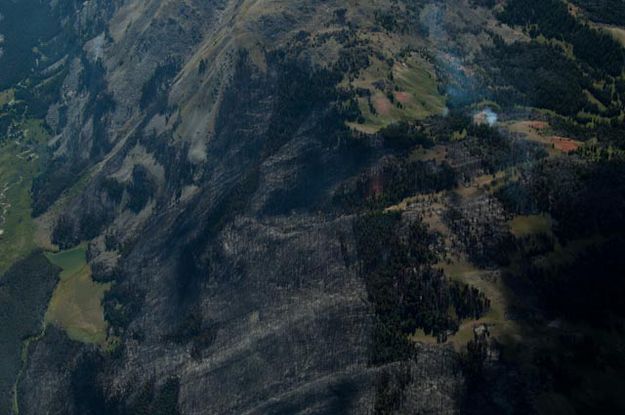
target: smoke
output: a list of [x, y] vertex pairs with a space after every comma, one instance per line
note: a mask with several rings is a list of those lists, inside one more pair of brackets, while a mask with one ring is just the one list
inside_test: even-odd
[[188, 158], [191, 163], [195, 164], [199, 164], [205, 162], [207, 158], [207, 149], [206, 145], [203, 141], [199, 140], [194, 140], [189, 149], [188, 154]]
[[497, 124], [498, 118], [498, 114], [488, 107], [473, 115], [473, 122], [479, 125], [486, 124], [492, 127]]
[[93, 61], [97, 61], [103, 58], [104, 54], [104, 48], [106, 40], [105, 33], [101, 33], [101, 34], [86, 42], [84, 48], [88, 53], [90, 57]]
[[444, 86], [444, 91], [447, 99], [447, 103], [450, 108], [460, 108], [471, 104], [479, 100], [484, 94], [483, 87], [468, 67], [466, 62], [468, 53], [463, 53], [462, 47], [458, 42], [457, 35], [450, 36], [447, 28], [450, 24], [447, 20], [449, 12], [446, 4], [433, 2], [424, 6], [420, 15], [420, 24], [426, 31], [428, 40], [432, 47], [438, 69], [437, 75]]
[[493, 111], [489, 108], [484, 109], [484, 113], [486, 117], [486, 121], [489, 126], [493, 126], [497, 123], [498, 119], [498, 115]]

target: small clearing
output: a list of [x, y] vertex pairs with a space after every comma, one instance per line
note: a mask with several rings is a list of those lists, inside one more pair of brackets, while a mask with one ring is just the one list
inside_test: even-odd
[[601, 25], [602, 28], [609, 33], [624, 46], [625, 46], [625, 28], [615, 26], [605, 25]]
[[519, 238], [539, 234], [551, 235], [552, 221], [550, 216], [546, 215], [520, 215], [514, 217], [510, 222], [510, 228], [511, 232], [514, 236]]
[[551, 135], [550, 126], [547, 122], [541, 121], [533, 121], [524, 120], [505, 123], [504, 127], [511, 133], [518, 135], [530, 141], [536, 142], [544, 145], [550, 156], [556, 156], [563, 153], [569, 153], [577, 150], [582, 144], [582, 142], [566, 137]]
[[107, 338], [107, 326], [104, 316], [101, 301], [106, 291], [110, 288], [110, 284], [100, 284], [93, 281], [91, 277], [91, 270], [86, 261], [86, 248], [83, 244], [75, 248], [57, 253], [51, 253], [47, 254], [48, 259], [63, 270], [60, 275], [60, 281], [55, 289], [46, 314], [46, 323], [53, 324], [62, 328], [66, 331], [69, 337], [75, 340], [87, 343], [92, 343], [105, 346]]
[[367, 133], [374, 133], [389, 125], [400, 121], [424, 119], [429, 116], [443, 113], [445, 108], [445, 98], [439, 94], [438, 81], [432, 64], [415, 55], [411, 55], [393, 63], [372, 59], [371, 65], [363, 71], [358, 78], [350, 82], [351, 87], [369, 91], [369, 96], [359, 96], [358, 101], [360, 110], [364, 119], [362, 123], [349, 123], [350, 128]]
[[577, 150], [583, 144], [580, 142], [569, 138], [556, 136], [553, 136], [550, 138], [555, 149], [564, 153], [569, 153]]

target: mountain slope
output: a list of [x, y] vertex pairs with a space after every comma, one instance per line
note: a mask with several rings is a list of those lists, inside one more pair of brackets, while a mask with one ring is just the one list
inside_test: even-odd
[[[23, 346], [24, 363], [15, 385], [15, 405], [21, 414], [232, 413], [544, 413], [595, 408], [605, 395], [606, 408], [621, 408], [611, 390], [576, 383], [580, 375], [619, 386], [622, 375], [600, 375], [572, 362], [590, 346], [601, 350], [596, 359], [618, 355], [620, 343], [595, 340], [616, 334], [596, 322], [613, 320], [616, 333], [623, 319], [619, 305], [600, 307], [591, 320], [574, 312], [612, 303], [623, 286], [617, 276], [620, 263], [606, 246], [622, 246], [617, 230], [622, 221], [624, 50], [601, 26], [597, 8], [580, 9], [557, 1], [473, 1], [171, 0], [88, 1], [44, 3], [52, 29], [32, 32], [36, 51], [24, 42], [23, 78], [3, 80], [18, 98], [3, 107], [10, 125], [25, 116], [45, 119], [49, 136], [41, 171], [32, 181], [32, 213], [39, 228], [35, 240], [42, 248], [67, 250], [84, 243], [93, 280], [107, 288], [99, 311], [106, 320], [105, 343], [70, 341], [61, 324], [48, 324], [38, 339]], [[601, 267], [605, 280], [590, 279], [581, 271]], [[553, 368], [560, 363], [573, 368], [561, 378]], [[591, 392], [577, 396], [561, 392], [565, 387]], [[586, 249], [608, 253], [585, 257]], [[558, 286], [570, 287], [561, 301]], [[597, 58], [594, 44], [606, 52]], [[582, 295], [588, 286], [597, 296]], [[622, 362], [613, 358], [617, 374]]]
[[[19, 395], [23, 414], [49, 407], [65, 411], [131, 411], [143, 398], [144, 386], [156, 382], [153, 404], [159, 399], [158, 386], [171, 377], [176, 378], [178, 406], [183, 413], [291, 412], [305, 409], [320, 412], [363, 411], [373, 407], [378, 369], [368, 363], [372, 312], [357, 268], [350, 220], [325, 213], [335, 183], [355, 173], [368, 158], [349, 137], [345, 122], [354, 94], [339, 87], [346, 73], [356, 73], [369, 64], [363, 57], [385, 44], [366, 39], [375, 16], [374, 6], [344, 10], [327, 2], [198, 4], [173, 2], [129, 3], [114, 11], [104, 32], [84, 44], [82, 58], [68, 58], [69, 72], [61, 88], [63, 99], [50, 110], [47, 119], [55, 133], [53, 162], [34, 185], [35, 214], [45, 212], [39, 221], [53, 223], [52, 241], [64, 248], [90, 238], [89, 256], [96, 280], [115, 282], [104, 303], [113, 334], [123, 339], [119, 351], [104, 360], [67, 349], [77, 369], [72, 373], [51, 375], [60, 380], [44, 389], [31, 386], [30, 370], [48, 366], [49, 350], [43, 346], [33, 349]], [[54, 189], [51, 183], [67, 182], [67, 188], [85, 174], [86, 185], [77, 197], [62, 197], [56, 206], [52, 204], [63, 188]], [[410, 405], [451, 407], [459, 387], [449, 385], [446, 400], [417, 399]], [[446, 383], [455, 376], [414, 369], [416, 379], [434, 377]], [[433, 350], [432, 362], [451, 359]], [[420, 396], [438, 395], [437, 391], [419, 391]], [[75, 389], [76, 381], [90, 390]]]

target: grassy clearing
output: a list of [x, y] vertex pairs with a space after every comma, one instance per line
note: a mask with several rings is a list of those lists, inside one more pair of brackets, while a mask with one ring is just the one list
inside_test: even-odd
[[[491, 334], [502, 341], [512, 338], [518, 338], [520, 331], [518, 325], [506, 317], [506, 311], [510, 302], [510, 295], [498, 272], [480, 269], [473, 265], [463, 255], [458, 257], [453, 256], [439, 263], [434, 267], [442, 269], [448, 278], [476, 288], [486, 295], [491, 302], [489, 312], [477, 320], [468, 319], [462, 322], [457, 332], [447, 338], [447, 342], [459, 351], [465, 348], [468, 342], [474, 338], [473, 330], [476, 326], [487, 325]], [[398, 205], [388, 208], [387, 211], [403, 211], [409, 209], [411, 204], [418, 203], [421, 198], [432, 197], [431, 204], [431, 213], [426, 214], [423, 219], [430, 229], [439, 233], [447, 245], [451, 244], [450, 231], [440, 216], [441, 212], [445, 212], [444, 195], [440, 193], [433, 195], [420, 195], [405, 199]], [[483, 187], [494, 179], [490, 175], [478, 178], [474, 181], [474, 185], [467, 189], [462, 188], [457, 192], [463, 197], [474, 197], [480, 194], [483, 190], [477, 187], [479, 182]], [[422, 330], [418, 330], [409, 337], [412, 341], [429, 344], [436, 344], [436, 338], [426, 335]], [[503, 177], [504, 172], [499, 172], [498, 176]]]
[[[550, 157], [560, 156], [563, 153], [568, 153], [576, 150], [584, 144], [580, 141], [565, 137], [554, 135], [549, 124], [542, 121], [525, 121], [515, 121], [503, 123], [503, 125], [510, 133], [520, 134], [528, 140], [542, 144], [545, 148]], [[595, 98], [588, 94], [591, 101]]]
[[436, 337], [426, 334], [424, 330], [419, 328], [414, 333], [409, 336], [409, 340], [420, 343], [427, 344], [431, 345], [438, 344]]
[[513, 218], [510, 222], [510, 232], [516, 237], [524, 237], [537, 234], [544, 234], [551, 235], [552, 223], [551, 217], [548, 215], [530, 215], [524, 216], [520, 215]]
[[[365, 70], [360, 77], [351, 83], [354, 87], [369, 90], [371, 94], [369, 98], [361, 97], [357, 100], [364, 119], [364, 124], [350, 123], [350, 127], [366, 133], [374, 133], [394, 122], [422, 119], [434, 114], [441, 114], [445, 107], [445, 98], [438, 93], [438, 81], [430, 65], [424, 61], [410, 58], [404, 62], [396, 62], [391, 68], [387, 62], [374, 60], [370, 67]], [[383, 90], [378, 86], [384, 85]]]
[[560, 153], [554, 149], [552, 143], [548, 137], [551, 132], [551, 127], [548, 123], [541, 121], [536, 121], [522, 120], [520, 121], [515, 121], [507, 122], [502, 124], [510, 133], [519, 134], [525, 137], [525, 139], [542, 144], [545, 148], [550, 156], [555, 156]]
[[584, 94], [589, 101], [590, 102], [598, 107], [600, 111], [606, 111], [606, 106], [593, 95], [590, 91], [586, 90], [584, 90]]
[[7, 138], [0, 148], [0, 273], [6, 271], [10, 265], [28, 254], [36, 247], [34, 241], [35, 225], [31, 217], [31, 203], [30, 190], [33, 178], [40, 169], [39, 149], [48, 137], [39, 120], [28, 120], [23, 123], [20, 136]]
[[[498, 271], [480, 269], [468, 261], [465, 254], [449, 256], [434, 266], [443, 270], [446, 276], [455, 281], [477, 288], [490, 300], [490, 310], [478, 320], [467, 319], [461, 323], [458, 331], [447, 338], [447, 343], [452, 345], [457, 351], [463, 350], [474, 337], [474, 328], [483, 325], [487, 326], [491, 335], [503, 342], [518, 339], [521, 332], [518, 324], [507, 318], [506, 312], [513, 298], [504, 283]], [[447, 207], [444, 193], [425, 195], [418, 195], [405, 199], [400, 203], [387, 209], [387, 211], [404, 211], [412, 209], [419, 209], [420, 202], [427, 201], [428, 211], [422, 211], [424, 221], [432, 231], [438, 232], [447, 246], [451, 246], [452, 242], [451, 232], [441, 216]], [[485, 175], [474, 178], [470, 186], [458, 186], [455, 191], [462, 199], [472, 199], [491, 192], [515, 174], [513, 171], [500, 171], [493, 175]], [[538, 217], [517, 217], [513, 224], [518, 235], [528, 232], [550, 229], [551, 225], [550, 218]], [[436, 147], [424, 152], [415, 152], [412, 157], [418, 159], [434, 159], [444, 157], [444, 152]], [[436, 344], [436, 338], [426, 335], [422, 330], [418, 330], [409, 337], [413, 341], [428, 344]]]
[[410, 161], [434, 161], [438, 163], [444, 162], [447, 155], [447, 150], [446, 146], [440, 145], [436, 145], [435, 147], [429, 148], [418, 147], [413, 150], [410, 156]]
[[[40, 150], [49, 138], [40, 120], [25, 120], [12, 136], [5, 139], [0, 149], [0, 274], [7, 270], [11, 265], [37, 248], [37, 226], [31, 215], [31, 200], [30, 191], [33, 177], [40, 171]], [[46, 315], [46, 323], [52, 323], [65, 329], [70, 337], [75, 340], [102, 345], [106, 342], [106, 326], [101, 305], [101, 300], [109, 285], [97, 284], [91, 280], [91, 271], [86, 262], [84, 245], [80, 247], [60, 253], [46, 255], [50, 261], [62, 268], [61, 278], [50, 301]]]
[[47, 256], [50, 261], [62, 269], [60, 276], [62, 279], [66, 279], [79, 272], [86, 266], [86, 249], [84, 245], [77, 246], [79, 247], [56, 253], [48, 253]]
[[602, 28], [609, 33], [625, 47], [625, 30], [624, 28], [606, 25], [601, 25]]
[[15, 97], [14, 93], [14, 89], [6, 89], [8, 90], [0, 91], [0, 106], [2, 106], [8, 104], [12, 101], [13, 101]]
[[54, 264], [62, 268], [59, 282], [52, 296], [46, 316], [46, 322], [63, 328], [73, 340], [105, 346], [107, 338], [107, 326], [103, 313], [101, 302], [104, 294], [109, 288], [111, 284], [100, 284], [93, 281], [91, 277], [91, 270], [86, 261], [86, 247], [82, 245], [76, 248], [58, 253], [51, 253], [47, 254], [48, 259]]
[[416, 61], [404, 64], [400, 63], [396, 64], [393, 69], [394, 78], [399, 91], [407, 94], [407, 98], [403, 104], [407, 115], [416, 118], [424, 118], [430, 115], [442, 113], [445, 107], [445, 98], [438, 93], [438, 81], [432, 70], [425, 65], [427, 64]]
[[516, 323], [506, 318], [506, 310], [508, 306], [507, 290], [499, 275], [491, 271], [480, 270], [465, 260], [458, 260], [451, 263], [442, 263], [438, 265], [449, 278], [472, 286], [484, 293], [491, 302], [490, 311], [478, 320], [468, 320], [462, 323], [457, 333], [449, 337], [448, 342], [453, 345], [456, 350], [460, 350], [465, 347], [468, 342], [473, 339], [473, 328], [480, 325], [487, 325], [491, 334], [500, 339], [518, 335], [519, 331]]

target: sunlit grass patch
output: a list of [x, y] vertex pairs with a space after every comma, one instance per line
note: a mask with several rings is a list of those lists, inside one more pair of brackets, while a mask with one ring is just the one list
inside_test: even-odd
[[373, 133], [393, 123], [421, 119], [437, 114], [441, 114], [445, 108], [445, 98], [438, 92], [438, 81], [430, 64], [420, 59], [410, 58], [405, 61], [393, 63], [392, 67], [386, 62], [374, 60], [369, 68], [364, 71], [359, 78], [352, 82], [352, 86], [370, 91], [370, 96], [359, 96], [358, 102], [363, 118], [360, 123], [353, 122], [348, 125], [354, 129], [368, 133]]
[[31, 216], [31, 200], [30, 191], [33, 177], [38, 173], [40, 166], [39, 156], [40, 148], [45, 142], [48, 136], [39, 120], [25, 120], [21, 126], [21, 135], [7, 139], [0, 147], [0, 273], [5, 271], [11, 264], [30, 253], [37, 246], [34, 242], [35, 225]]
[[509, 301], [507, 297], [508, 292], [500, 276], [492, 271], [482, 270], [465, 260], [457, 260], [450, 263], [441, 263], [437, 266], [442, 269], [447, 277], [476, 288], [487, 296], [490, 301], [490, 310], [478, 320], [464, 320], [456, 333], [450, 336], [447, 341], [457, 350], [462, 350], [474, 337], [474, 328], [481, 325], [487, 325], [490, 334], [499, 338], [514, 337], [518, 335], [519, 331], [517, 324], [505, 316]]
[[607, 25], [601, 25], [602, 28], [609, 33], [625, 47], [625, 28]]
[[60, 276], [61, 279], [65, 279], [79, 272], [84, 268], [87, 267], [86, 258], [86, 248], [83, 244], [77, 247], [56, 253], [48, 253], [47, 256], [52, 263], [62, 268]]
[[551, 233], [552, 221], [550, 216], [542, 214], [540, 215], [523, 215], [515, 216], [510, 222], [510, 230], [513, 235], [517, 237], [522, 237], [539, 234], [543, 234], [550, 235]]
[[394, 77], [398, 90], [395, 94], [397, 100], [401, 102], [407, 115], [420, 119], [436, 114], [441, 114], [445, 107], [445, 98], [438, 92], [438, 82], [436, 77], [433, 72], [426, 67], [424, 62], [422, 65], [417, 62], [410, 62], [406, 63], [396, 63], [393, 69]]
[[10, 103], [15, 98], [14, 89], [8, 89], [6, 90], [0, 91], [0, 106], [2, 106]]
[[91, 277], [91, 270], [86, 261], [86, 247], [82, 245], [76, 248], [61, 252], [47, 255], [49, 260], [63, 269], [60, 276], [61, 279], [54, 292], [46, 316], [46, 322], [57, 325], [65, 330], [70, 338], [81, 342], [92, 343], [104, 346], [106, 342], [107, 323], [104, 318], [101, 302], [105, 292], [109, 289], [110, 284], [100, 284], [93, 281]]

